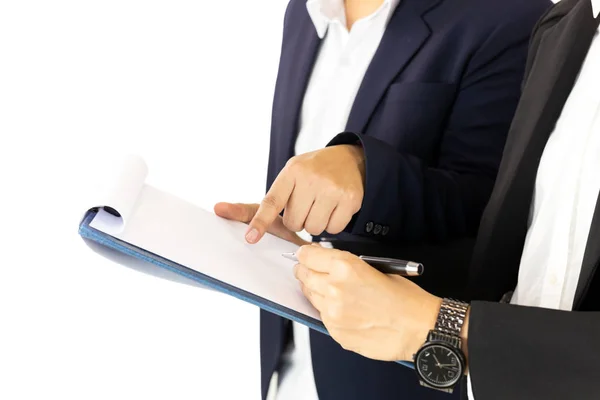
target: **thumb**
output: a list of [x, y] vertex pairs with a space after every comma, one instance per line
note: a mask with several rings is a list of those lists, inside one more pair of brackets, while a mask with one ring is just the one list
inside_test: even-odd
[[249, 223], [257, 212], [259, 205], [257, 204], [230, 203], [224, 202], [219, 202], [214, 207], [214, 211], [216, 215], [223, 218], [240, 222]]

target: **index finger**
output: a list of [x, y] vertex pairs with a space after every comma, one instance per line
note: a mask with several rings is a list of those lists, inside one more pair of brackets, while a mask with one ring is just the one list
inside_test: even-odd
[[278, 176], [265, 196], [260, 204], [256, 213], [250, 222], [246, 235], [246, 240], [250, 243], [256, 243], [261, 239], [270, 226], [284, 209], [291, 195], [295, 184], [294, 178], [284, 173]]

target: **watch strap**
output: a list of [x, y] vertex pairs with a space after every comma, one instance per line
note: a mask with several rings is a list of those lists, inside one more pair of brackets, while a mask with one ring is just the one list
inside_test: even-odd
[[449, 388], [439, 388], [429, 385], [425, 382], [423, 380], [419, 380], [421, 386], [439, 391], [451, 394], [453, 393], [453, 387]]
[[455, 348], [460, 349], [461, 347], [461, 340], [459, 336], [439, 332], [432, 330], [429, 334], [427, 342], [440, 342], [445, 343]]
[[461, 331], [465, 320], [469, 305], [465, 303], [452, 299], [444, 298], [442, 302], [435, 326], [434, 331], [444, 333], [448, 335], [460, 336]]

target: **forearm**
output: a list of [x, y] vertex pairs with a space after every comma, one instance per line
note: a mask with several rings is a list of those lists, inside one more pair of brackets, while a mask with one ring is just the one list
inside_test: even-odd
[[[573, 389], [577, 387], [578, 398], [597, 398], [600, 391], [600, 344], [597, 339], [600, 334], [600, 312], [563, 311], [498, 303], [472, 302], [464, 338], [468, 338], [469, 370], [475, 395], [478, 400], [501, 398], [572, 398]], [[497, 377], [502, 377], [500, 383]]]
[[474, 165], [469, 168], [454, 169], [450, 166], [429, 166], [416, 156], [405, 153], [386, 143], [370, 136], [351, 133], [344, 133], [336, 137], [329, 145], [336, 145], [354, 143], [358, 140], [362, 143], [366, 162], [366, 175], [364, 195], [362, 207], [346, 230], [352, 234], [366, 236], [385, 242], [406, 242], [427, 240], [442, 241], [451, 238], [468, 236], [474, 233], [493, 186], [494, 174], [493, 168], [478, 167]]

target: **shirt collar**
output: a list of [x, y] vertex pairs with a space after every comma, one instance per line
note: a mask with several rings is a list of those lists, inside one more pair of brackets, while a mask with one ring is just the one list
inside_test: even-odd
[[600, 0], [592, 0], [591, 2], [592, 4], [592, 8], [594, 17], [597, 18], [600, 13]]
[[[306, 5], [308, 13], [314, 25], [318, 35], [321, 39], [325, 36], [329, 24], [338, 21], [344, 25], [346, 24], [345, 13], [344, 0], [308, 0]], [[400, 0], [384, 0], [383, 4], [375, 13], [384, 12], [386, 19], [386, 24]]]

